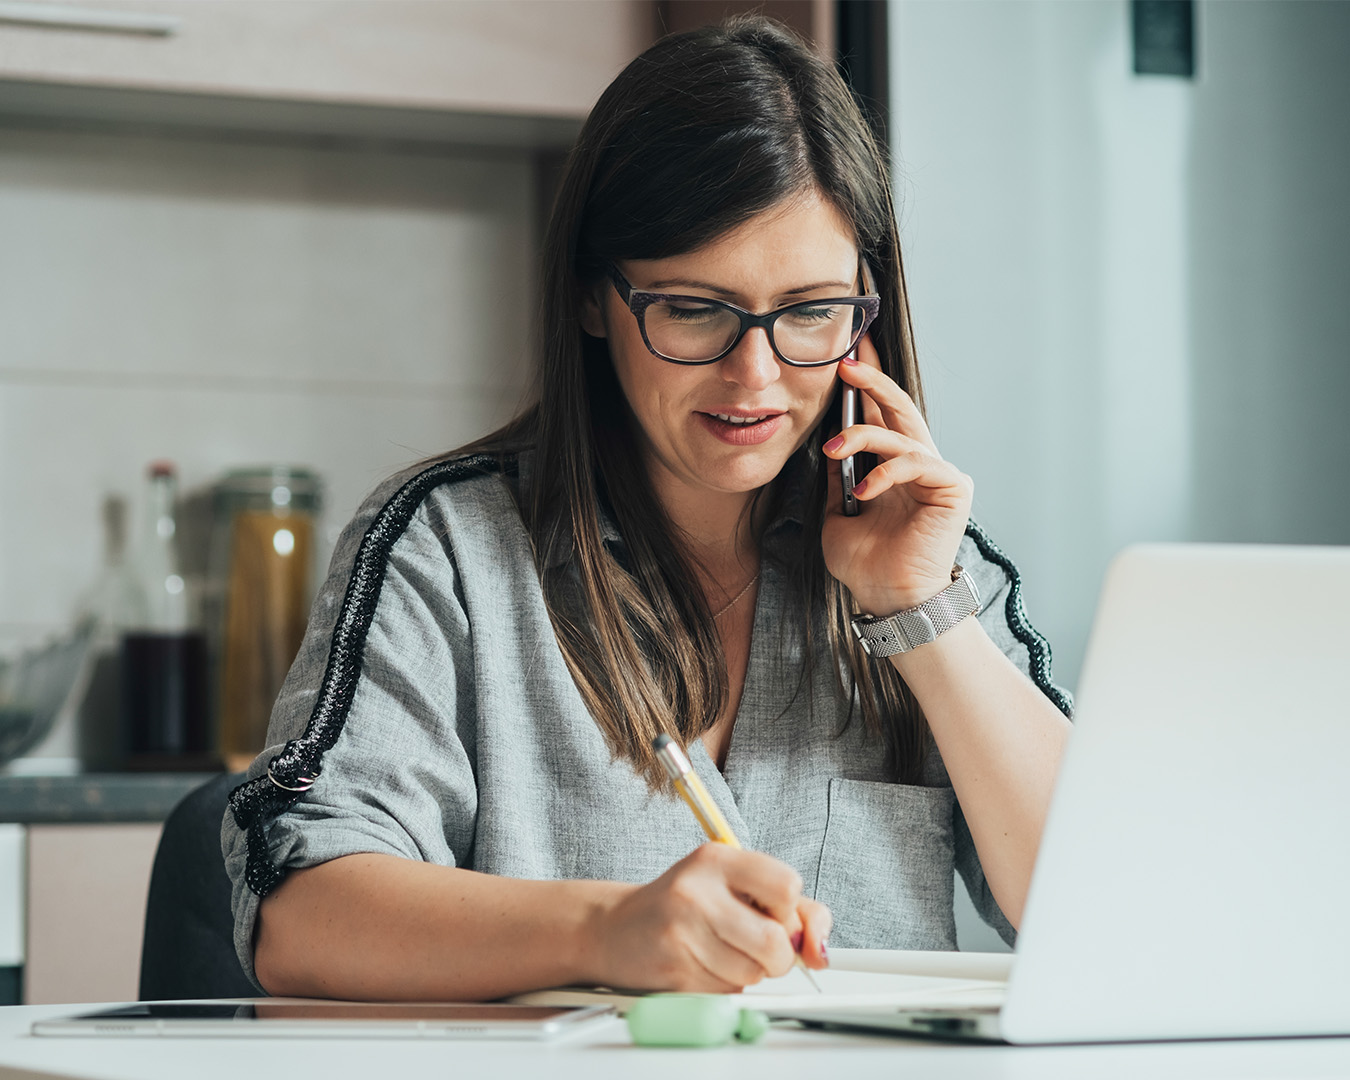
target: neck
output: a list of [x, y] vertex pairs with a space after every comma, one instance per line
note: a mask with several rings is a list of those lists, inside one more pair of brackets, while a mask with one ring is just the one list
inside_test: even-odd
[[667, 490], [658, 489], [657, 494], [668, 518], [686, 540], [692, 556], [716, 579], [729, 578], [735, 580], [758, 569], [759, 562], [755, 538], [757, 522], [750, 510], [755, 492], [718, 494], [691, 491], [677, 485], [667, 485]]

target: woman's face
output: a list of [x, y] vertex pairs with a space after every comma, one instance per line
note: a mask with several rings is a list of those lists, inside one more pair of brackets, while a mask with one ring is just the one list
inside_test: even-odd
[[[582, 322], [589, 334], [606, 337], [617, 377], [639, 425], [644, 456], [656, 492], [665, 498], [750, 493], [771, 481], [822, 420], [834, 389], [837, 365], [797, 369], [776, 359], [763, 329], [751, 329], [731, 353], [711, 365], [687, 366], [663, 361], [646, 349], [637, 321], [611, 284], [606, 281], [597, 306], [588, 303]], [[833, 206], [813, 193], [769, 210], [694, 252], [662, 259], [621, 261], [618, 268], [636, 290], [668, 292], [723, 300], [760, 314], [795, 302], [856, 294], [857, 250], [852, 228]]]

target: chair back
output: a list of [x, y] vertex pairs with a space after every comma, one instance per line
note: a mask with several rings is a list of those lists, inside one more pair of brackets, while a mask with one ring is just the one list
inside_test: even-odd
[[221, 774], [186, 795], [167, 817], [155, 857], [148, 896], [138, 995], [142, 1001], [199, 998], [254, 997], [260, 994], [244, 973], [234, 949], [230, 881], [225, 871], [220, 842], [221, 826], [229, 794], [244, 778], [237, 774]]

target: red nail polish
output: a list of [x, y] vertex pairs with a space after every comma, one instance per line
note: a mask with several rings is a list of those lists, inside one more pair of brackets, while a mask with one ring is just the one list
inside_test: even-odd
[[865, 479], [856, 484], [853, 489], [853, 493], [856, 497], [862, 495], [867, 487], [868, 481]]
[[799, 930], [790, 936], [790, 940], [794, 953], [800, 953], [803, 941], [803, 931]]
[[855, 353], [850, 353], [842, 358], [841, 363], [851, 366], [856, 366], [859, 362]]
[[828, 966], [829, 960], [827, 942], [827, 940], [823, 940], [820, 945], [820, 953], [822, 958]]
[[824, 451], [831, 452], [837, 451], [843, 444], [844, 438], [842, 434], [835, 437], [824, 444]]

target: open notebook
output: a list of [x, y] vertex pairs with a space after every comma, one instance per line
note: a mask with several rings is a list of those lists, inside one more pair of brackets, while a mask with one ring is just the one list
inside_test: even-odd
[[[883, 1006], [930, 1008], [945, 1006], [996, 1007], [1001, 1004], [1012, 954], [833, 949], [830, 969], [813, 973], [823, 992], [817, 993], [798, 968], [779, 978], [765, 980], [731, 998], [772, 1015], [790, 1016], [803, 1008], [815, 1012]], [[624, 1011], [639, 995], [600, 988], [560, 988], [521, 994], [509, 1000], [516, 1003], [543, 1005], [606, 1003]]]

